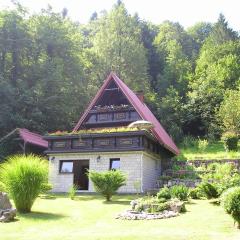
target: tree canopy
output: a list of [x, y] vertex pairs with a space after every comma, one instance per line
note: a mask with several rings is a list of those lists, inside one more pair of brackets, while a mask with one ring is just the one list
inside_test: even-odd
[[22, 5], [16, 4], [15, 10], [0, 10], [0, 135], [2, 136], [16, 127], [24, 127], [37, 132], [44, 133], [59, 130], [68, 130], [72, 128], [85, 108], [91, 97], [93, 97], [110, 71], [115, 71], [134, 91], [143, 90], [146, 96], [146, 101], [160, 121], [175, 140], [180, 141], [184, 134], [201, 135], [210, 135], [214, 137], [219, 137], [228, 120], [220, 116], [232, 114], [227, 110], [237, 104], [229, 91], [233, 91], [240, 87], [240, 42], [238, 33], [229, 27], [227, 21], [221, 13], [216, 23], [199, 22], [186, 30], [179, 22], [166, 21], [162, 23], [155, 24], [142, 20], [137, 14], [133, 15], [129, 14], [123, 3], [119, 0], [110, 11], [104, 11], [99, 14], [93, 13], [87, 24], [82, 24], [72, 21], [66, 8], [59, 12], [54, 12], [50, 6], [37, 14], [30, 14]]

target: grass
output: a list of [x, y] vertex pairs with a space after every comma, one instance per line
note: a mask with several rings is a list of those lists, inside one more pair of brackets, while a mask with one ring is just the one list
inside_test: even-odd
[[191, 204], [187, 204], [187, 212], [175, 218], [156, 220], [136, 221], [118, 220], [114, 217], [119, 213], [130, 207], [129, 202], [135, 196], [118, 196], [114, 197], [112, 202], [106, 203], [102, 197], [94, 195], [86, 195], [82, 196], [77, 196], [75, 201], [63, 196], [58, 196], [55, 198], [38, 199], [33, 208], [33, 212], [28, 214], [19, 214], [16, 221], [4, 224], [0, 224], [1, 239], [8, 240], [29, 240], [36, 239], [41, 240], [45, 239], [54, 240], [75, 240], [84, 239], [88, 240], [131, 239], [156, 239], [161, 240], [165, 239], [172, 240], [217, 240], [240, 240], [240, 231], [233, 226], [233, 221], [230, 216], [225, 213], [222, 207], [216, 206], [205, 200], [194, 200]]
[[[185, 148], [181, 148], [181, 155], [182, 155], [188, 160], [199, 160], [222, 159], [240, 159], [240, 151], [234, 152], [226, 152], [224, 148], [223, 143], [220, 141], [212, 143], [210, 142], [206, 149], [202, 152], [200, 152], [197, 146], [193, 146]], [[240, 145], [239, 148], [240, 150]]]

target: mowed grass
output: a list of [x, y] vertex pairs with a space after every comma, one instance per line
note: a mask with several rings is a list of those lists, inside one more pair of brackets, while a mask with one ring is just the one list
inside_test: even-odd
[[56, 198], [44, 199], [39, 198], [34, 205], [32, 214], [19, 214], [16, 221], [10, 223], [0, 224], [0, 235], [3, 240], [66, 240], [77, 240], [81, 239], [92, 240], [102, 239], [106, 240], [113, 239], [140, 239], [144, 240], [148, 239], [169, 240], [205, 240], [209, 239], [216, 240], [240, 240], [240, 230], [236, 229], [230, 216], [225, 213], [222, 207], [213, 205], [206, 200], [195, 200], [188, 204], [186, 213], [174, 218], [157, 220], [131, 221], [114, 219], [116, 215], [130, 207], [129, 202], [135, 196], [118, 196], [114, 197], [112, 202], [106, 203], [102, 197], [94, 195], [86, 195], [84, 196], [78, 196], [76, 200], [71, 200], [63, 196], [57, 196]]
[[223, 142], [219, 141], [215, 142], [210, 142], [206, 149], [202, 152], [200, 152], [197, 146], [198, 145], [185, 148], [180, 148], [181, 152], [181, 156], [182, 155], [188, 160], [199, 160], [222, 159], [240, 159], [240, 144], [238, 147], [238, 151], [233, 151], [227, 152], [224, 148]]

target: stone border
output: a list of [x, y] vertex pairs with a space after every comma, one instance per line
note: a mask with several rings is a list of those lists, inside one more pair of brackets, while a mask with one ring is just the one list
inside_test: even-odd
[[179, 214], [178, 212], [170, 211], [168, 211], [166, 210], [160, 213], [152, 213], [140, 212], [140, 213], [135, 211], [129, 210], [128, 210], [124, 212], [117, 215], [116, 219], [127, 220], [149, 220], [164, 219], [178, 216]]

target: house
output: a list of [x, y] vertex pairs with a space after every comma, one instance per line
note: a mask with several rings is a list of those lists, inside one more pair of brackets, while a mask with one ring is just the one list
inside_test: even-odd
[[0, 139], [0, 161], [2, 160], [9, 155], [14, 154], [23, 153], [23, 154], [27, 153], [42, 154], [46, 150], [48, 146], [48, 141], [44, 140], [42, 136], [36, 133], [32, 132], [27, 129], [23, 128], [17, 128], [12, 131]]
[[[140, 182], [141, 192], [154, 188], [157, 180], [163, 169], [164, 164], [170, 157], [179, 153], [178, 149], [171, 138], [164, 129], [144, 102], [144, 98], [142, 94], [135, 94], [123, 81], [118, 78], [116, 74], [111, 73], [105, 81], [100, 89], [83, 114], [71, 133], [63, 133], [44, 136], [48, 143], [48, 149], [46, 152], [49, 157], [49, 180], [53, 185], [53, 192], [66, 192], [74, 183], [79, 190], [93, 192], [94, 190], [92, 183], [87, 179], [86, 172], [89, 170], [103, 171], [111, 169], [119, 169], [127, 175], [127, 181], [126, 186], [121, 187], [119, 192], [132, 193], [136, 192], [135, 185]], [[153, 124], [153, 128], [150, 130], [130, 128], [126, 126], [138, 120], [145, 120]]]

